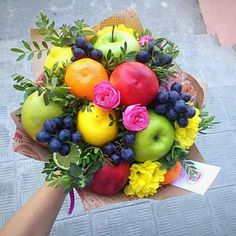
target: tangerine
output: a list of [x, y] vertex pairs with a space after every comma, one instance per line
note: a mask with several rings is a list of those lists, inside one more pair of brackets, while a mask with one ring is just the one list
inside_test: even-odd
[[107, 80], [110, 78], [109, 77], [103, 65], [96, 61], [92, 59], [88, 58], [85, 58], [78, 60], [68, 66], [65, 76], [65, 84], [72, 89], [69, 90], [72, 94], [78, 97], [84, 97], [91, 101], [93, 100], [94, 87], [98, 84], [103, 80]]
[[168, 170], [166, 174], [164, 176], [164, 181], [160, 183], [162, 184], [160, 185], [165, 185], [169, 184], [173, 182], [179, 177], [182, 167], [181, 168], [181, 164], [178, 160], [175, 165], [175, 166]]

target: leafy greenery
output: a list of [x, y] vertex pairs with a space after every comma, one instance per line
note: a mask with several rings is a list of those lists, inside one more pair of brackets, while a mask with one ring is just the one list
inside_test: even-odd
[[13, 52], [18, 53], [19, 55], [16, 60], [19, 61], [23, 60], [27, 55], [27, 60], [31, 60], [34, 56], [36, 53], [39, 60], [41, 58], [44, 51], [48, 51], [49, 53], [49, 48], [47, 43], [44, 41], [41, 42], [42, 46], [40, 45], [35, 41], [32, 42], [34, 47], [34, 48], [31, 47], [29, 43], [23, 40], [22, 41], [22, 42], [24, 49], [14, 48], [9, 49]]
[[127, 52], [127, 42], [124, 42], [124, 46], [119, 48], [121, 49], [121, 53], [119, 57], [115, 57], [111, 49], [107, 52], [107, 55], [104, 55], [103, 58], [103, 64], [104, 66], [108, 71], [110, 73], [120, 64], [126, 61], [135, 61], [135, 57], [137, 53], [136, 51]]
[[171, 169], [176, 163], [176, 161], [179, 161], [184, 160], [189, 158], [189, 152], [182, 147], [178, 142], [174, 142], [174, 143], [171, 149], [164, 157], [160, 159], [161, 164], [161, 168], [164, 169]]
[[200, 111], [200, 115], [201, 121], [199, 125], [199, 130], [198, 132], [202, 134], [206, 134], [206, 132], [203, 132], [207, 129], [211, 129], [215, 124], [219, 124], [221, 122], [216, 122], [215, 120], [215, 116], [210, 116], [208, 112], [204, 110], [205, 108], [205, 107], [204, 105]]
[[63, 47], [64, 46], [70, 46], [74, 45], [77, 37], [82, 36], [86, 37], [87, 36], [91, 36], [91, 42], [96, 39], [96, 33], [92, 30], [89, 27], [83, 20], [79, 20], [75, 21], [73, 25], [69, 25], [63, 24], [58, 31], [55, 27], [55, 22], [50, 20], [46, 14], [40, 13], [38, 19], [35, 23], [39, 30], [39, 32], [44, 38], [40, 45], [35, 41], [32, 42], [34, 48], [26, 41], [22, 40], [22, 42], [24, 49], [20, 48], [12, 48], [11, 51], [19, 54], [16, 60], [19, 61], [23, 59], [27, 56], [27, 60], [31, 60], [37, 53], [37, 58], [40, 59], [44, 51], [47, 51], [47, 55], [50, 51], [49, 46], [47, 42], [55, 46]]
[[83, 153], [79, 156], [79, 160], [76, 165], [76, 163], [71, 163], [69, 170], [63, 170], [58, 167], [53, 160], [51, 155], [48, 163], [46, 163], [43, 171], [41, 172], [46, 174], [45, 180], [49, 182], [49, 186], [57, 188], [63, 185], [65, 189], [65, 193], [69, 192], [74, 188], [80, 189], [84, 188], [90, 184], [92, 180], [93, 175], [102, 167], [103, 163], [103, 154], [100, 148], [96, 147], [92, 147], [84, 143], [82, 143], [76, 147]]

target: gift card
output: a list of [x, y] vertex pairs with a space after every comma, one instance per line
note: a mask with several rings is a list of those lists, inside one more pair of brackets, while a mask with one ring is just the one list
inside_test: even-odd
[[172, 185], [175, 186], [194, 192], [199, 194], [204, 195], [215, 179], [220, 170], [220, 167], [194, 161], [190, 161], [195, 164], [194, 165], [197, 169], [193, 171], [191, 175], [187, 175], [186, 171], [182, 168], [179, 178], [174, 182], [173, 181]]

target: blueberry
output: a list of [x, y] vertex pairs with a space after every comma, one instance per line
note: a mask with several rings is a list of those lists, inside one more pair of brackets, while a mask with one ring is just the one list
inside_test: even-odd
[[103, 55], [102, 51], [98, 49], [94, 49], [90, 52], [89, 56], [90, 54], [90, 58], [95, 59], [93, 60], [100, 61], [102, 59]]
[[180, 99], [180, 95], [175, 91], [170, 91], [168, 94], [168, 101], [173, 104]]
[[54, 138], [49, 142], [49, 151], [52, 152], [59, 152], [62, 147], [62, 144], [58, 139]]
[[187, 118], [193, 118], [195, 116], [196, 112], [196, 111], [192, 106], [187, 104], [186, 107], [187, 105], [187, 112], [185, 114]]
[[149, 41], [148, 46], [148, 50], [147, 50], [150, 55], [153, 51], [155, 45], [155, 41], [153, 40], [151, 41]]
[[70, 145], [66, 143], [64, 143], [59, 151], [60, 155], [65, 156], [69, 154], [70, 152]]
[[63, 128], [67, 129], [71, 129], [73, 127], [74, 121], [73, 123], [73, 118], [69, 116], [68, 116], [64, 118], [63, 121]]
[[182, 117], [178, 119], [177, 122], [179, 125], [179, 126], [183, 128], [187, 126], [188, 124], [188, 120], [186, 118]]
[[50, 120], [46, 120], [44, 123], [44, 127], [47, 132], [51, 133], [55, 133], [57, 128], [57, 126], [54, 120], [52, 119], [48, 119]]
[[63, 129], [59, 132], [58, 137], [58, 139], [61, 141], [68, 141], [69, 140], [71, 136], [71, 132], [67, 129]]
[[73, 55], [71, 58], [72, 63], [73, 62], [77, 61], [76, 60], [76, 59]]
[[94, 48], [92, 44], [88, 42], [87, 41], [87, 46], [86, 44], [87, 49], [86, 51], [88, 55], [90, 51], [91, 52]]
[[109, 143], [105, 145], [102, 150], [103, 150], [103, 153], [110, 156], [111, 155], [115, 152], [115, 145], [113, 143]]
[[56, 124], [57, 128], [57, 130], [61, 130], [63, 127], [63, 122], [62, 118], [56, 117], [58, 118], [55, 118], [53, 119]]
[[168, 118], [173, 121], [175, 121], [177, 119], [178, 115], [178, 113], [172, 108], [171, 108], [167, 110], [166, 114], [167, 118]]
[[168, 99], [168, 93], [164, 91], [159, 91], [161, 92], [158, 92], [157, 98], [157, 102], [162, 103], [167, 103]]
[[133, 144], [135, 140], [135, 137], [133, 133], [129, 133], [125, 134], [122, 138], [124, 142], [125, 143], [129, 145]]
[[165, 104], [158, 104], [156, 105], [155, 105], [154, 109], [157, 114], [162, 115], [166, 114], [167, 110], [167, 105]]
[[74, 132], [72, 135], [71, 140], [73, 143], [78, 144], [82, 139], [81, 134], [78, 132]]
[[169, 54], [168, 54], [163, 53], [161, 59], [162, 63], [161, 64], [162, 66], [171, 64], [173, 59]]
[[119, 165], [121, 161], [121, 157], [120, 156], [116, 154], [112, 154], [111, 158], [114, 165]]
[[180, 101], [175, 102], [174, 109], [179, 113], [183, 113], [187, 112], [187, 107], [184, 101], [182, 100], [178, 100]]
[[74, 57], [78, 60], [79, 59], [86, 57], [84, 50], [80, 48], [75, 48], [75, 50], [73, 52]]
[[141, 51], [137, 53], [136, 57], [136, 61], [143, 63], [148, 63], [151, 59], [151, 55], [147, 52], [145, 51]]
[[186, 102], [190, 101], [191, 99], [191, 95], [189, 93], [183, 92], [180, 94], [181, 99], [182, 99]]
[[171, 86], [171, 90], [178, 92], [176, 93], [181, 93], [182, 89], [182, 85], [179, 83], [178, 82], [174, 82]]
[[130, 148], [122, 148], [121, 151], [121, 156], [124, 161], [130, 162], [134, 160], [134, 153], [132, 149]]
[[48, 143], [50, 140], [51, 139], [50, 134], [44, 131], [40, 131], [36, 136], [36, 140], [41, 143]]
[[78, 37], [75, 42], [77, 47], [84, 49], [88, 48], [87, 47], [87, 41], [84, 37], [80, 36], [82, 37]]

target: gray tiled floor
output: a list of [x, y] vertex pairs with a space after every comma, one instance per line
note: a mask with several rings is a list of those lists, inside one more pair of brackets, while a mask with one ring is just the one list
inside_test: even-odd
[[198, 147], [208, 163], [219, 165], [222, 169], [213, 187], [203, 197], [197, 194], [160, 201], [154, 201], [142, 200], [125, 204], [112, 206], [108, 208], [98, 209], [88, 213], [84, 212], [78, 197], [76, 201], [76, 208], [72, 216], [67, 215], [69, 201], [67, 199], [63, 206], [50, 235], [92, 235], [96, 236], [105, 235], [135, 235], [139, 236], [174, 235], [208, 235], [231, 236], [236, 235], [236, 159], [235, 155], [236, 141], [236, 108], [234, 100], [236, 93], [236, 53], [229, 48], [220, 48], [214, 38], [204, 34], [205, 30], [196, 0], [174, 0], [158, 1], [154, 0], [138, 1], [103, 1], [93, 0], [88, 3], [84, 0], [80, 1], [45, 0], [41, 1], [18, 0], [0, 0], [1, 14], [0, 23], [0, 49], [1, 53], [0, 62], [0, 195], [0, 227], [33, 195], [33, 193], [42, 185], [44, 176], [40, 173], [44, 164], [24, 157], [11, 151], [11, 139], [14, 129], [14, 125], [10, 119], [9, 113], [16, 108], [21, 100], [21, 94], [14, 91], [9, 76], [16, 72], [31, 76], [30, 63], [15, 63], [13, 54], [9, 53], [9, 48], [16, 46], [22, 38], [27, 38], [29, 30], [32, 26], [36, 16], [40, 11], [44, 11], [54, 18], [59, 24], [63, 22], [68, 23], [77, 18], [85, 18], [91, 25], [103, 18], [127, 6], [136, 6], [140, 13], [143, 23], [159, 35], [164, 36], [168, 35], [179, 44], [182, 51], [179, 61], [188, 72], [205, 80], [209, 84], [209, 89], [206, 102], [210, 112], [217, 115], [217, 119], [221, 122], [210, 131], [208, 135], [199, 136], [196, 142]]

